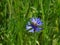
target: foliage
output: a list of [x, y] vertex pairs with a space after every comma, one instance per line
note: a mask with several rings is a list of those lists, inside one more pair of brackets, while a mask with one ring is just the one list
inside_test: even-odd
[[[60, 1], [58, 0], [0, 0], [0, 45], [60, 45], [60, 19], [59, 21], [60, 17]], [[43, 27], [42, 25], [43, 30], [39, 32], [33, 33], [27, 31], [26, 29], [26, 25], [30, 18], [32, 18], [33, 17], [37, 17], [41, 18], [41, 19], [43, 23]]]

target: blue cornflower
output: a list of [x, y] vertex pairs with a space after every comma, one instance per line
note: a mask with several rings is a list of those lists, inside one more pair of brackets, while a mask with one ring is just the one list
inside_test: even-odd
[[28, 30], [30, 32], [37, 32], [43, 29], [38, 26], [41, 26], [43, 24], [40, 19], [41, 18], [34, 18], [34, 17], [30, 19], [31, 20], [27, 22], [29, 23], [26, 25], [26, 30]]

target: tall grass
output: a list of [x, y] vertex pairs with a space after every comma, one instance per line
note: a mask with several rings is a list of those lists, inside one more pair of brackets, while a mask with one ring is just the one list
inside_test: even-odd
[[[58, 0], [0, 0], [0, 45], [60, 45], [60, 1]], [[32, 18], [33, 17], [37, 17], [41, 18], [41, 19], [43, 23], [43, 27], [42, 25], [43, 30], [39, 32], [33, 33], [28, 32], [26, 29], [26, 25], [30, 18]]]

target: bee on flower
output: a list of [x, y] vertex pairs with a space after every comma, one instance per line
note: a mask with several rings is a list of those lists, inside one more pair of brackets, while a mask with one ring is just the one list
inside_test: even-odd
[[42, 30], [42, 28], [38, 26], [42, 26], [43, 23], [42, 22], [40, 18], [34, 18], [34, 17], [30, 19], [30, 22], [29, 20], [26, 26], [26, 30], [28, 30], [30, 32], [40, 32], [38, 31]]

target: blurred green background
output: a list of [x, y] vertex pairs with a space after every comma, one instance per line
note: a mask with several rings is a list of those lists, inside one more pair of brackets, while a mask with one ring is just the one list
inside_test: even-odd
[[[0, 45], [60, 45], [60, 0], [0, 0]], [[25, 27], [29, 19], [33, 17], [37, 17], [41, 18], [42, 22], [44, 23], [42, 27], [44, 29], [42, 31], [34, 33], [27, 32]]]

